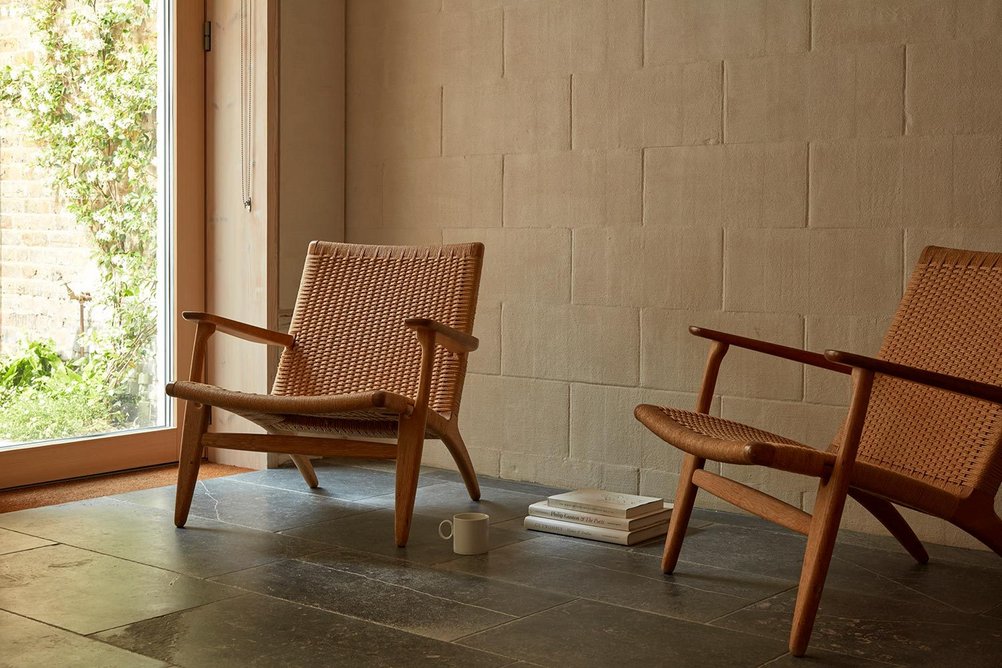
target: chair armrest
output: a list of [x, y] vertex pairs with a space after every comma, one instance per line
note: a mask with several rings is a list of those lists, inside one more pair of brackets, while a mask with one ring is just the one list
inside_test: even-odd
[[408, 328], [416, 330], [421, 329], [433, 332], [437, 343], [454, 353], [460, 354], [475, 351], [479, 345], [479, 340], [475, 337], [428, 318], [407, 318], [404, 323]]
[[833, 360], [828, 359], [825, 355], [796, 348], [727, 333], [690, 325], [689, 330], [691, 334], [723, 343], [806, 364], [846, 374], [851, 374], [851, 367]]
[[946, 374], [935, 372], [865, 356], [836, 350], [827, 350], [824, 357], [834, 362], [887, 375], [992, 402], [1002, 405], [1002, 387]]
[[245, 340], [260, 343], [283, 346], [287, 348], [294, 346], [295, 336], [251, 325], [212, 314], [201, 312], [184, 311], [181, 316], [186, 320], [209, 324], [215, 329]]

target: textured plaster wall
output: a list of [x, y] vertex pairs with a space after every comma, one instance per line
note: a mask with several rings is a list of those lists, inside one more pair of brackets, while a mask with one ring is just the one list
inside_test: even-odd
[[[474, 461], [481, 473], [566, 486], [595, 486], [671, 497], [674, 493], [681, 455], [645, 432], [631, 415], [637, 402], [693, 406], [707, 344], [686, 334], [687, 324], [698, 324], [816, 350], [833, 347], [874, 354], [920, 248], [929, 243], [1002, 250], [1002, 1], [981, 0], [349, 0], [347, 20], [347, 138], [346, 230], [349, 241], [391, 243], [486, 242], [487, 255], [476, 330], [482, 348], [472, 356], [461, 422]], [[712, 412], [825, 447], [837, 430], [849, 394], [846, 378], [735, 350], [726, 358]], [[724, 472], [810, 510], [813, 481], [758, 469], [724, 466]], [[938, 521], [922, 519], [918, 531], [934, 541], [963, 542], [963, 538]], [[868, 529], [876, 527], [853, 505], [844, 525]], [[430, 463], [450, 463], [442, 445], [426, 450]]]

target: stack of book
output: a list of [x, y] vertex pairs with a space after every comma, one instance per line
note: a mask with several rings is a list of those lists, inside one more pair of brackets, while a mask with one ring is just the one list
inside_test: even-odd
[[632, 545], [666, 534], [672, 506], [658, 498], [616, 493], [597, 489], [584, 489], [551, 496], [546, 500], [530, 505], [523, 525], [527, 529], [624, 545]]

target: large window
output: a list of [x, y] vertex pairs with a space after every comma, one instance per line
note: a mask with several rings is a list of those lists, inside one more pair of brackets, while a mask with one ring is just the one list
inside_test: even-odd
[[[200, 49], [178, 53], [177, 23], [200, 32], [202, 3], [169, 3], [164, 0], [0, 0], [0, 167], [0, 486], [38, 481], [39, 474], [27, 475], [23, 467], [53, 470], [42, 477], [56, 478], [174, 460], [174, 412], [162, 389], [174, 369], [173, 305], [177, 300], [176, 244], [189, 248], [186, 261], [199, 263], [200, 230], [178, 228], [175, 207], [175, 156], [200, 164], [201, 151], [191, 130], [183, 154], [177, 144], [177, 66], [199, 71]], [[181, 280], [189, 305], [200, 300], [198, 281]], [[62, 468], [56, 459], [78, 460], [85, 466]], [[202, 221], [188, 217], [187, 226], [198, 229]]]

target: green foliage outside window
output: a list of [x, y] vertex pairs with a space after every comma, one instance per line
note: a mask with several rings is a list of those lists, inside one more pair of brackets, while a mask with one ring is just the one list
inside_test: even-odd
[[[108, 315], [99, 325], [89, 328], [78, 343], [79, 359], [61, 360], [48, 343], [32, 340], [17, 357], [0, 362], [0, 438], [23, 440], [61, 437], [130, 426], [136, 420], [135, 405], [143, 400], [141, 376], [152, 354], [156, 333], [157, 252], [156, 149], [157, 58], [154, 9], [148, 0], [25, 0], [25, 10], [41, 48], [32, 62], [0, 69], [0, 108], [38, 148], [41, 166], [67, 211], [89, 232], [102, 284], [94, 291], [94, 306]], [[22, 383], [20, 372], [34, 364], [30, 383]]]

